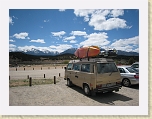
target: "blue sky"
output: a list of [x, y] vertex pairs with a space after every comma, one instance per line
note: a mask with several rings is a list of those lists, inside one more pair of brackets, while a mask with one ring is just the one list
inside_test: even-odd
[[47, 50], [51, 51], [55, 51], [62, 52], [67, 49], [72, 48], [78, 48], [82, 46], [88, 46], [95, 45], [104, 48], [114, 48], [118, 50], [129, 51], [139, 52], [139, 9], [9, 9], [9, 50], [12, 51], [20, 50], [24, 51], [29, 50], [33, 48], [43, 51]]

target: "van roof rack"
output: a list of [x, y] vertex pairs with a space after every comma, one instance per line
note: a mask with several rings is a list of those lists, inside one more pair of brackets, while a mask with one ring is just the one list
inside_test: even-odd
[[105, 58], [89, 58], [89, 61], [88, 58], [83, 58], [79, 60], [78, 59], [76, 60], [70, 60], [69, 64], [70, 63], [74, 63], [81, 62], [106, 62], [104, 63], [109, 62], [114, 62], [114, 60], [113, 59]]

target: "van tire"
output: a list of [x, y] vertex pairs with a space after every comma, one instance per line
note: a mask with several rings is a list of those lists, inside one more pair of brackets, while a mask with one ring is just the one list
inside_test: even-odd
[[89, 86], [86, 84], [84, 84], [83, 89], [86, 96], [90, 96], [91, 94], [91, 92]]
[[72, 81], [71, 83], [70, 79], [67, 79], [67, 86], [70, 87], [72, 86]]

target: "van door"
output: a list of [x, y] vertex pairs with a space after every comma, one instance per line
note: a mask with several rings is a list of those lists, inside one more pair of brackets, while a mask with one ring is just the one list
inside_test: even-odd
[[65, 73], [65, 78], [68, 79], [69, 77], [70, 81], [72, 77], [71, 72], [73, 72], [72, 68], [73, 70], [73, 64], [71, 63], [70, 62], [67, 66]]
[[116, 63], [97, 63], [97, 85], [101, 84], [105, 84], [105, 85], [109, 84], [110, 85], [114, 85], [117, 83], [115, 82], [120, 82], [121, 78], [120, 79], [120, 74], [115, 64]]
[[77, 85], [78, 83], [78, 78], [80, 77], [79, 74], [79, 73], [81, 69], [81, 64], [79, 64], [75, 63], [73, 66], [73, 72], [71, 72], [71, 76], [72, 76], [71, 80], [73, 84]]
[[81, 65], [81, 71], [80, 71], [76, 73], [77, 77], [77, 78], [76, 82], [78, 86], [83, 87], [83, 83], [85, 83], [89, 85], [90, 86], [91, 85], [93, 87], [95, 83], [95, 78], [94, 69], [94, 65], [88, 64], [84, 64], [86, 63], [82, 64]]

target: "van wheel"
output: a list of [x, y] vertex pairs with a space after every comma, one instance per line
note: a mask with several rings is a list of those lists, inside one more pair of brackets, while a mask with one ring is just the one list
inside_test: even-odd
[[67, 86], [71, 87], [72, 85], [72, 81], [71, 83], [70, 79], [67, 79]]
[[85, 95], [89, 96], [90, 94], [91, 96], [91, 92], [88, 85], [86, 84], [84, 84], [83, 88]]
[[123, 79], [122, 84], [123, 86], [127, 87], [131, 86], [130, 80], [126, 78], [127, 79]]

